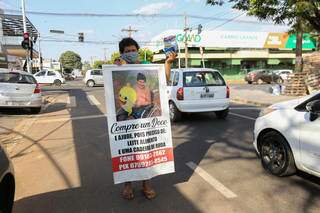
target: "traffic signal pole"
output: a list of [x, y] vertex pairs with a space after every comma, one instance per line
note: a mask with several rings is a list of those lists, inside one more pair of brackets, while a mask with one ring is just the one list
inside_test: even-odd
[[[22, 10], [23, 26], [24, 33], [28, 33], [27, 30], [26, 20], [25, 7], [25, 0], [21, 0]], [[30, 60], [30, 52], [27, 48], [26, 53], [27, 51], [26, 59], [27, 65], [27, 69], [28, 73], [32, 73], [30, 61], [29, 58]], [[30, 43], [30, 39], [29, 37], [29, 41]]]

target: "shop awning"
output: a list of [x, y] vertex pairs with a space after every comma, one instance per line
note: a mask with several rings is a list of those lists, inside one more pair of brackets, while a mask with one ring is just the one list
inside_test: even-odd
[[267, 63], [270, 65], [278, 65], [280, 62], [280, 60], [278, 59], [268, 59]]

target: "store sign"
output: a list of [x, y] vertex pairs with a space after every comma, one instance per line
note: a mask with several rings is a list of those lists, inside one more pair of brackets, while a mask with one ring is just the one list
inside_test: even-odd
[[[188, 34], [187, 37], [187, 41], [190, 42], [198, 43], [201, 42], [201, 36], [198, 34]], [[184, 34], [177, 34], [176, 37], [176, 41], [179, 42], [185, 42], [186, 39]]]
[[[258, 49], [267, 48], [288, 48], [292, 49], [296, 48], [296, 35], [290, 35], [287, 33], [279, 33], [257, 32], [231, 31], [202, 31], [201, 36], [195, 33], [188, 33], [186, 39], [183, 31], [167, 31], [151, 40], [157, 43], [156, 45], [148, 47], [152, 50], [157, 51], [163, 49], [163, 37], [170, 35], [176, 35], [177, 42], [181, 43], [187, 40], [188, 46], [193, 47], [197, 47], [224, 48], [260, 48]], [[303, 49], [314, 49], [316, 45], [314, 39], [308, 34], [304, 34], [303, 41]]]

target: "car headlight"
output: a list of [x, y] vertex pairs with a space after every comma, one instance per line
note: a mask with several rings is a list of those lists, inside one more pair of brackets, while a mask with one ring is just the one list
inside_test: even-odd
[[276, 108], [272, 107], [268, 107], [266, 108], [261, 110], [259, 116], [260, 117], [264, 116], [277, 110]]

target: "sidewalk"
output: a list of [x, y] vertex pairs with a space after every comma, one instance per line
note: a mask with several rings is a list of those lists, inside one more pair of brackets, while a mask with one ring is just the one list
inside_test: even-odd
[[267, 107], [271, 105], [279, 102], [286, 101], [298, 98], [300, 97], [286, 96], [282, 95], [278, 96], [272, 95], [272, 94], [265, 91], [258, 90], [252, 89], [244, 89], [237, 87], [239, 86], [234, 86], [230, 85], [231, 93], [231, 101], [243, 104], [248, 104], [263, 107]]

